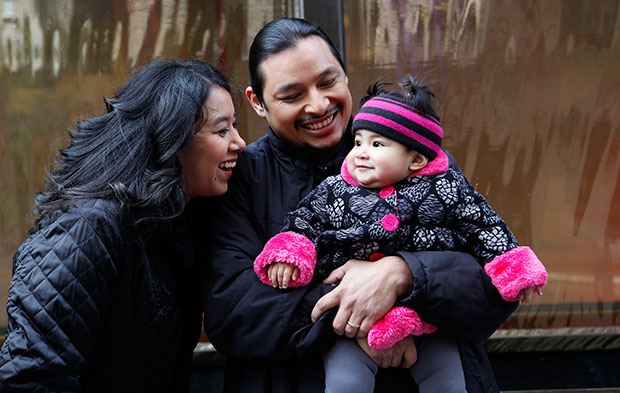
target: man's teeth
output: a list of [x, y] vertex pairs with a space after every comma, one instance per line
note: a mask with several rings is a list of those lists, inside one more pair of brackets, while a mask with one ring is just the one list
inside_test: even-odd
[[312, 123], [304, 125], [304, 127], [309, 129], [311, 130], [315, 130], [328, 126], [334, 120], [334, 116], [332, 116], [328, 118], [321, 122], [316, 123]]
[[219, 163], [218, 168], [225, 170], [228, 170], [234, 168], [236, 165], [236, 161], [231, 161], [227, 162]]

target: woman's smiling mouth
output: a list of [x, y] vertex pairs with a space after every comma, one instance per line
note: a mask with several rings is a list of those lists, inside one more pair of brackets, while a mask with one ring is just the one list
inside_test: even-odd
[[218, 164], [218, 168], [223, 170], [226, 171], [232, 170], [236, 165], [236, 160], [232, 160], [228, 161], [222, 162]]

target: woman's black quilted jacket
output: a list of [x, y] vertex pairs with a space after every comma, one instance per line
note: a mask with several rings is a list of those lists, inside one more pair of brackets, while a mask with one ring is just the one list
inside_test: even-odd
[[10, 285], [7, 309], [9, 320], [7, 336], [0, 353], [0, 392], [168, 392], [187, 391], [192, 354], [200, 331], [200, 313], [195, 294], [198, 288], [192, 250], [183, 219], [148, 225], [149, 232], [138, 231], [134, 225], [122, 225], [111, 202], [96, 200], [71, 209], [48, 222], [22, 244], [14, 256], [13, 277]]

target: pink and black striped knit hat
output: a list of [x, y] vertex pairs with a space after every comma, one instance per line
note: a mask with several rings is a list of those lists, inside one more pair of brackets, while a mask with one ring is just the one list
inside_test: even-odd
[[443, 136], [443, 132], [438, 116], [433, 114], [423, 115], [417, 110], [406, 103], [401, 99], [393, 96], [377, 95], [364, 103], [355, 117], [352, 126], [352, 133], [359, 129], [364, 129], [372, 131], [396, 141], [424, 155], [431, 161], [436, 158], [441, 148], [441, 143]]

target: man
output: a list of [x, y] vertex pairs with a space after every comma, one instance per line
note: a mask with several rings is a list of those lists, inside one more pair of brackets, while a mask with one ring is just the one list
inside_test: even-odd
[[[343, 159], [352, 146], [352, 137], [347, 131], [352, 109], [348, 80], [339, 54], [322, 30], [302, 20], [285, 18], [268, 23], [256, 36], [250, 49], [249, 63], [251, 82], [245, 93], [255, 112], [269, 123], [268, 133], [241, 153], [227, 194], [208, 207], [200, 206], [202, 225], [214, 229], [201, 238], [210, 240], [203, 298], [205, 309], [205, 331], [217, 349], [227, 356], [225, 392], [319, 392], [324, 390], [323, 370], [319, 349], [330, 345], [336, 333], [354, 337], [375, 363], [384, 368], [377, 377], [376, 391], [415, 391], [412, 380], [397, 366], [409, 368], [417, 359], [414, 342], [408, 337], [387, 351], [375, 351], [367, 347], [365, 337], [371, 325], [398, 301], [417, 310], [423, 319], [458, 336], [468, 391], [499, 391], [481, 344], [517, 306], [503, 301], [476, 260], [469, 255], [452, 252], [398, 253], [375, 262], [351, 261], [333, 272], [324, 284], [315, 282], [303, 288], [281, 290], [261, 284], [253, 270], [253, 261], [269, 238], [280, 231], [287, 213], [325, 177], [338, 173]], [[326, 285], [340, 280], [338, 287]]]

